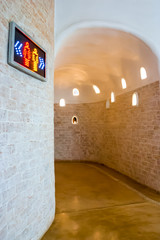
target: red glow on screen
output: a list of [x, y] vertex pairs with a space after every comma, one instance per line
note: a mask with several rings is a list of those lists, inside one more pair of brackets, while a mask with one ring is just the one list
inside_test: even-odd
[[24, 64], [25, 66], [29, 67], [31, 57], [31, 53], [30, 49], [29, 44], [30, 43], [26, 42], [23, 50]]

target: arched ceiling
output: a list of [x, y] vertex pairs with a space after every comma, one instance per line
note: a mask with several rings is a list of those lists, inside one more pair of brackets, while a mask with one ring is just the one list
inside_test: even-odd
[[[91, 28], [79, 29], [67, 38], [57, 53], [55, 61], [55, 76], [54, 80], [55, 86], [55, 104], [62, 98], [66, 99], [66, 103], [82, 103], [95, 102], [108, 99], [112, 90], [117, 95], [140, 87], [155, 81], [159, 80], [158, 67], [158, 60], [149, 47], [141, 40], [131, 34], [121, 31], [108, 28], [102, 28]], [[144, 80], [140, 80], [140, 67], [145, 67], [148, 77]], [[78, 88], [80, 92], [80, 95], [76, 97], [72, 95], [72, 88]], [[121, 78], [125, 78], [127, 85], [127, 89], [122, 90], [121, 83]], [[92, 85], [97, 85], [102, 93], [96, 95], [93, 89]]]
[[160, 17], [159, 11], [160, 7], [160, 0], [139, 0], [141, 1], [133, 0], [69, 0], [55, 0], [55, 52], [57, 52], [57, 49], [61, 43], [66, 37], [69, 33], [81, 26], [86, 27], [95, 27], [99, 26], [102, 27], [109, 27], [114, 28], [131, 33], [138, 37], [148, 44], [160, 59], [160, 31], [158, 31], [159, 27]]

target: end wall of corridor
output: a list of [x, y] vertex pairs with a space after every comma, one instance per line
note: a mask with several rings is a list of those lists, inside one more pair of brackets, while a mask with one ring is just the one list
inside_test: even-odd
[[[156, 190], [160, 192], [160, 109], [160, 94], [159, 81], [158, 81], [135, 90], [139, 96], [139, 106], [135, 107], [132, 106], [132, 95], [134, 91], [125, 93], [116, 97], [116, 102], [111, 104], [109, 109], [106, 109], [106, 105], [105, 101], [101, 102], [86, 104], [68, 104], [63, 108], [56, 104], [55, 105], [55, 159], [64, 160], [84, 160], [102, 163], [130, 177], [138, 182]], [[75, 114], [78, 118], [78, 125], [72, 125], [71, 120]]]

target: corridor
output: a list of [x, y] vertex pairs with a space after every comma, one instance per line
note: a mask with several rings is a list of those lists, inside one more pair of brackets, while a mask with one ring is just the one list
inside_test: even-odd
[[90, 163], [60, 162], [55, 162], [56, 188], [56, 213], [55, 220], [48, 231], [41, 240], [123, 240], [160, 240], [160, 196], [147, 188], [108, 168], [97, 164]]
[[13, 0], [0, 0], [0, 103], [0, 240], [156, 240], [160, 240], [160, 33], [159, 29], [160, 17], [160, 0], [120, 0]]

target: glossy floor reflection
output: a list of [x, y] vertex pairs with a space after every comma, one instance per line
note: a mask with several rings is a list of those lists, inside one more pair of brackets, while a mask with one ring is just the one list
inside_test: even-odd
[[[41, 240], [113, 240], [160, 240], [160, 206], [159, 202], [156, 203], [152, 200], [146, 200], [147, 198], [138, 192], [143, 187], [134, 185], [137, 190], [132, 189], [134, 184], [119, 176], [114, 174], [106, 168], [95, 164], [75, 163], [60, 163], [56, 163], [56, 216], [54, 222], [48, 231]], [[148, 191], [148, 195], [154, 195], [154, 196], [158, 202], [160, 198], [159, 195], [154, 193], [150, 194]]]

